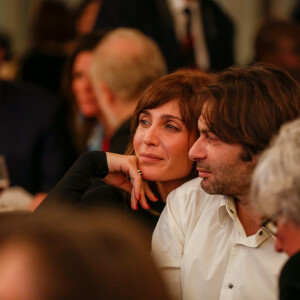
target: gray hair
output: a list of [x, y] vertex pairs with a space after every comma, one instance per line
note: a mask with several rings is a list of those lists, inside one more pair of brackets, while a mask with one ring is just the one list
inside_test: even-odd
[[263, 215], [269, 217], [280, 210], [285, 216], [300, 225], [300, 119], [297, 119], [282, 126], [277, 137], [274, 138], [269, 148], [264, 151], [260, 158], [253, 174], [251, 188], [251, 196], [253, 200], [255, 208]]
[[[167, 70], [165, 61], [159, 48], [153, 40], [137, 30], [126, 28], [118, 28], [110, 32], [101, 40], [94, 53], [94, 58], [91, 70], [92, 79], [95, 84], [99, 80], [103, 80], [108, 86], [108, 87], [122, 98], [126, 100], [139, 97], [145, 88], [151, 83], [162, 76], [166, 74]], [[125, 42], [127, 46], [114, 47], [119, 43]]]

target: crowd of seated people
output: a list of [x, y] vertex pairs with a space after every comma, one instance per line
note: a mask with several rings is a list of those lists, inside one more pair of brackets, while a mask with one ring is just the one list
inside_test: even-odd
[[[211, 0], [170, 1], [102, 0], [86, 0], [81, 2], [73, 15], [62, 2], [55, 0], [42, 3], [34, 27], [37, 37], [33, 52], [47, 61], [48, 66], [25, 58], [20, 65], [17, 81], [0, 80], [0, 154], [5, 156], [12, 186], [21, 186], [34, 196], [27, 213], [0, 215], [0, 288], [0, 299], [142, 299], [299, 299], [299, 233], [299, 146], [300, 90], [298, 82], [299, 61], [298, 25], [278, 20], [266, 21], [256, 36], [256, 60], [262, 63], [246, 66], [234, 66], [233, 53], [234, 27], [229, 17]], [[57, 10], [66, 20], [65, 36], [58, 40], [44, 39], [47, 35], [48, 17]], [[187, 34], [192, 34], [193, 57], [186, 58], [181, 45]], [[50, 73], [52, 63], [47, 57], [54, 54], [63, 57], [56, 75]], [[38, 70], [33, 81], [22, 77], [26, 59], [29, 72]], [[54, 26], [59, 31], [59, 17]]]

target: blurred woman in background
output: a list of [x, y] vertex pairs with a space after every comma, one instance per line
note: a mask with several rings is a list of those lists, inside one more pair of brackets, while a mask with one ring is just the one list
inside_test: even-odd
[[65, 70], [63, 83], [62, 86], [62, 93], [64, 98], [67, 99], [70, 111], [69, 120], [69, 130], [77, 156], [87, 150], [99, 150], [102, 148], [103, 128], [96, 118], [99, 114], [99, 107], [96, 100], [96, 96], [92, 87], [89, 72], [92, 59], [92, 55], [93, 51], [104, 35], [104, 32], [95, 32], [80, 36], [77, 40], [75, 49], [68, 59]]

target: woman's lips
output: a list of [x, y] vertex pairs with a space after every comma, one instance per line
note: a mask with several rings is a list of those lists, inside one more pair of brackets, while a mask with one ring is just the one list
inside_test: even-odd
[[147, 162], [147, 161], [149, 162], [160, 161], [164, 159], [154, 154], [142, 153], [139, 155], [139, 159], [142, 161]]

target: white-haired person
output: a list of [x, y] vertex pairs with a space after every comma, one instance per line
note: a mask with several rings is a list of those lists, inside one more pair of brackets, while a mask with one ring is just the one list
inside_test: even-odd
[[281, 273], [279, 283], [280, 295], [280, 299], [300, 299], [300, 118], [282, 126], [278, 135], [273, 141], [270, 146], [262, 155], [255, 170], [252, 181], [251, 191], [252, 197], [255, 202], [257, 210], [263, 217], [264, 220], [262, 224], [266, 229], [276, 237], [275, 247], [278, 252], [284, 251], [291, 257], [284, 266]]

